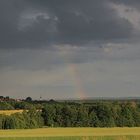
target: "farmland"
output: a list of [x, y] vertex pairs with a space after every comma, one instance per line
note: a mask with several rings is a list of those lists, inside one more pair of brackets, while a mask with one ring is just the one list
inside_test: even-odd
[[140, 128], [130, 128], [124, 127], [126, 128], [46, 128], [34, 129], [30, 129], [22, 130], [24, 129], [16, 130], [0, 130], [0, 140], [20, 140], [18, 139], [25, 140], [62, 140], [73, 140], [88, 140], [92, 139], [97, 140], [136, 140], [140, 139]]
[[19, 110], [0, 110], [0, 114], [9, 115], [16, 113], [22, 113], [24, 111], [21, 109]]
[[100, 136], [96, 137], [95, 136], [91, 137], [40, 137], [36, 138], [32, 137], [32, 138], [30, 137], [26, 138], [28, 137], [20, 138], [1, 138], [0, 140], [139, 140], [140, 138], [139, 136]]

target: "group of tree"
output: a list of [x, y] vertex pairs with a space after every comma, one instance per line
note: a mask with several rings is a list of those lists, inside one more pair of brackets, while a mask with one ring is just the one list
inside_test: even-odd
[[133, 126], [138, 127], [140, 126], [140, 109], [138, 105], [129, 103], [116, 104], [110, 103], [96, 103], [93, 105], [82, 105], [84, 104], [78, 105], [57, 105], [59, 104], [51, 105], [47, 105], [43, 108], [42, 113], [42, 117], [43, 115], [45, 125], [49, 126], [64, 127], [135, 127]]
[[22, 113], [17, 113], [9, 115], [0, 115], [0, 129], [21, 129], [36, 128], [42, 127], [44, 125], [44, 121], [41, 115], [41, 112], [39, 111], [37, 111], [33, 109], [31, 110], [25, 111]]
[[22, 113], [16, 113], [9, 116], [4, 115], [0, 115], [0, 129], [4, 129], [29, 128], [36, 128], [44, 126], [51, 127], [139, 127], [140, 125], [140, 102], [130, 101], [95, 101], [91, 103], [85, 103], [79, 102], [81, 103], [71, 102], [57, 102], [53, 101], [45, 102], [39, 102], [41, 101], [36, 102], [29, 100], [28, 101], [20, 102], [0, 102], [0, 110], [13, 109], [20, 109], [27, 110]]

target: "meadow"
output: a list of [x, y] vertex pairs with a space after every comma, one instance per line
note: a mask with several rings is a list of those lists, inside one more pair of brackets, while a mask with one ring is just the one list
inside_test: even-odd
[[34, 137], [30, 138], [32, 137], [17, 138], [0, 138], [0, 140], [140, 140], [140, 136], [95, 136], [97, 137], [93, 136], [95, 137], [42, 137], [36, 138]]
[[30, 129], [22, 130], [24, 129], [16, 130], [0, 130], [0, 140], [140, 140], [140, 128], [41, 128], [39, 129]]

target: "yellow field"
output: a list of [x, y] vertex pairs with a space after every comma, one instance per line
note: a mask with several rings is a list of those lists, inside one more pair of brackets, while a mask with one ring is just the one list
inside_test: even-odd
[[9, 115], [16, 113], [22, 113], [24, 111], [22, 110], [0, 110], [0, 114]]
[[131, 136], [140, 136], [140, 128], [39, 128], [41, 129], [37, 129], [17, 130], [0, 130], [0, 135], [1, 139], [3, 137], [7, 138], [5, 137], [53, 137], [64, 136], [62, 137], [69, 136]]

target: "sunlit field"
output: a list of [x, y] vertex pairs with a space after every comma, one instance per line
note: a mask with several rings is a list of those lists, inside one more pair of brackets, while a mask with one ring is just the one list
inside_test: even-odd
[[16, 113], [22, 113], [24, 111], [22, 110], [0, 110], [0, 114], [9, 115]]
[[96, 136], [90, 137], [87, 136], [87, 137], [82, 136], [84, 137], [74, 137], [68, 136], [70, 137], [36, 137], [38, 138], [32, 137], [32, 138], [30, 137], [26, 138], [28, 137], [16, 138], [0, 138], [0, 140], [140, 140], [140, 136], [98, 136], [94, 137]]
[[0, 140], [140, 140], [140, 128], [41, 128], [43, 129], [39, 129], [15, 130], [0, 130]]

